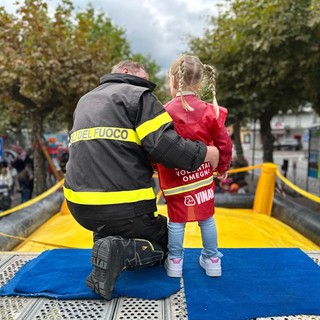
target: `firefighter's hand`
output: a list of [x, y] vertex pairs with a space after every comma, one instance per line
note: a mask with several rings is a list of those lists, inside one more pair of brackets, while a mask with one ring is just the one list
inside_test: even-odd
[[205, 162], [209, 162], [213, 169], [214, 169], [218, 166], [219, 160], [219, 150], [214, 146], [207, 146], [207, 153], [205, 158]]

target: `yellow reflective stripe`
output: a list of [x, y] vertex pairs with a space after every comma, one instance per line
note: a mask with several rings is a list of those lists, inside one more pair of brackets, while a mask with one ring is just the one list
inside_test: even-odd
[[110, 127], [94, 127], [92, 128], [87, 128], [75, 131], [70, 136], [70, 144], [80, 141], [99, 139], [117, 140], [124, 141], [133, 142], [141, 146], [141, 142], [137, 134], [134, 130], [126, 128]]
[[155, 199], [155, 195], [152, 187], [135, 190], [126, 191], [104, 192], [78, 192], [64, 187], [64, 194], [65, 198], [71, 202], [78, 204], [89, 205], [107, 205], [127, 203], [131, 203], [146, 200], [150, 200]]
[[210, 176], [209, 178], [197, 182], [182, 186], [163, 190], [164, 195], [167, 196], [174, 195], [182, 193], [187, 192], [198, 189], [198, 188], [203, 187], [209, 185], [213, 182], [213, 176]]
[[[148, 243], [150, 246], [152, 250], [153, 251], [154, 251], [154, 247], [152, 243], [149, 241], [145, 239], [135, 238], [133, 239], [138, 240], [140, 240], [145, 242], [149, 242]], [[144, 250], [146, 249], [141, 249]]]
[[157, 130], [163, 125], [172, 121], [172, 119], [168, 113], [166, 112], [165, 112], [151, 120], [149, 120], [145, 122], [135, 129], [141, 141], [145, 136], [146, 136], [152, 132], [156, 131]]

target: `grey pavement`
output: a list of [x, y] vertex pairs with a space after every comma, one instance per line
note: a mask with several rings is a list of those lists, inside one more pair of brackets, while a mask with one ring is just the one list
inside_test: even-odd
[[[320, 196], [320, 180], [314, 178], [308, 177], [308, 153], [305, 151], [274, 151], [273, 155], [274, 163], [278, 165], [280, 171], [283, 175], [284, 173], [281, 168], [284, 159], [288, 159], [288, 164], [287, 179], [300, 188], [316, 196]], [[284, 197], [312, 210], [320, 213], [320, 204], [303, 196], [284, 184], [279, 179], [277, 180], [283, 187], [284, 193]], [[250, 165], [254, 165], [263, 163], [263, 154], [262, 150], [256, 150], [247, 149], [244, 152], [247, 159]], [[255, 192], [256, 186], [261, 170], [253, 170], [247, 178], [249, 183], [251, 192]], [[296, 168], [294, 170], [294, 163]]]
[[[320, 193], [320, 180], [312, 177], [308, 177], [308, 155], [306, 151], [274, 151], [273, 156], [275, 165], [277, 163], [279, 169], [282, 174], [284, 174], [281, 168], [283, 163], [284, 159], [288, 160], [288, 164], [287, 179], [302, 189], [309, 192], [319, 197]], [[249, 149], [245, 151], [245, 155], [250, 165], [256, 164], [263, 163], [263, 155], [262, 150], [253, 150]], [[260, 170], [255, 170], [254, 175], [260, 175]]]

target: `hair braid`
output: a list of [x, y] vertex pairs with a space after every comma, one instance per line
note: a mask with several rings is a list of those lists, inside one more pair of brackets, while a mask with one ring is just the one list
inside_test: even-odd
[[183, 80], [185, 72], [185, 62], [183, 57], [182, 57], [179, 63], [179, 67], [178, 76], [179, 76], [178, 83], [178, 91], [181, 92], [182, 92], [183, 82]]
[[194, 110], [187, 102], [184, 97], [182, 89], [185, 83], [185, 71], [186, 73], [185, 66], [185, 61], [184, 56], [182, 56], [179, 63], [178, 76], [178, 92], [180, 93], [181, 101], [183, 106], [186, 111], [192, 111]]
[[216, 72], [214, 68], [212, 66], [208, 65], [205, 64], [204, 67], [207, 72], [208, 72], [209, 78], [209, 89], [211, 90], [212, 94], [213, 104], [218, 117], [219, 115], [219, 108], [217, 104], [216, 97]]

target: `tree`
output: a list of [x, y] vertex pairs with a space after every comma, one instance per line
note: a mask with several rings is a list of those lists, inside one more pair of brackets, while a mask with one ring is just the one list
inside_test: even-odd
[[120, 60], [128, 58], [130, 54], [130, 47], [128, 42], [125, 37], [125, 32], [123, 29], [113, 25], [110, 18], [106, 18], [103, 13], [96, 13], [90, 4], [86, 11], [78, 13], [75, 19], [75, 23], [71, 24], [71, 16], [64, 17], [62, 8], [58, 8], [60, 11], [58, 16], [62, 37], [58, 36], [61, 41], [61, 45], [64, 49], [59, 59], [60, 72], [58, 92], [59, 99], [62, 107], [61, 113], [65, 115], [69, 130], [72, 128], [73, 112], [80, 97], [98, 85], [100, 77], [111, 70], [111, 67]]
[[149, 80], [155, 83], [156, 87], [154, 91], [155, 94], [158, 98], [163, 104], [170, 100], [170, 95], [168, 83], [167, 78], [166, 76], [160, 73], [160, 68], [158, 64], [153, 60], [151, 56], [144, 56], [140, 54], [134, 54], [130, 57], [133, 61], [137, 61], [145, 66], [148, 72], [149, 76]]
[[303, 91], [307, 100], [311, 103], [313, 108], [318, 114], [320, 117], [320, 92], [319, 88], [320, 78], [320, 61], [319, 57], [320, 53], [320, 0], [312, 0], [310, 8], [310, 17], [307, 22], [309, 33], [310, 40], [309, 45], [306, 49], [305, 57], [308, 57], [301, 61], [300, 66], [304, 72], [303, 73], [303, 83], [304, 87]]
[[[314, 41], [311, 37], [309, 21], [311, 14], [312, 1], [304, 0], [236, 0], [231, 3], [228, 11], [220, 14], [218, 18], [212, 18], [209, 27], [202, 38], [191, 39], [190, 46], [192, 50], [206, 61], [215, 65], [219, 72], [218, 78], [219, 98], [227, 103], [232, 118], [238, 122], [249, 118], [260, 119], [260, 133], [262, 138], [264, 155], [264, 161], [273, 161], [273, 137], [271, 133], [270, 120], [280, 109], [284, 112], [289, 109], [293, 110], [308, 101], [310, 97], [304, 90], [305, 79], [304, 74], [311, 71], [310, 57], [312, 45]], [[310, 80], [310, 87], [315, 88], [316, 84]], [[315, 62], [316, 64], [316, 55], [312, 53]], [[319, 56], [319, 50], [315, 49], [317, 55]]]
[[[49, 122], [48, 127], [53, 127], [64, 124], [71, 130], [74, 109], [80, 97], [98, 85], [100, 77], [106, 73], [110, 72], [113, 65], [124, 59], [136, 59], [146, 65], [152, 81], [164, 81], [158, 76], [159, 68], [151, 58], [131, 53], [130, 46], [125, 36], [125, 30], [116, 26], [102, 12], [96, 12], [90, 4], [85, 11], [74, 14], [72, 2], [68, 0], [61, 0], [53, 15], [49, 14], [47, 3], [43, 0], [25, 0], [22, 4], [18, 1], [17, 15], [11, 15], [5, 12], [4, 8], [0, 8], [0, 70], [2, 77], [0, 85], [0, 106], [5, 109], [12, 125], [29, 122], [34, 144], [34, 161], [35, 195], [40, 194], [46, 189], [45, 176], [46, 172], [45, 161], [37, 142], [44, 132], [44, 124]], [[157, 92], [162, 95], [161, 84]], [[24, 121], [19, 120], [18, 115], [23, 116]]]
[[40, 194], [46, 189], [45, 178], [45, 161], [37, 142], [43, 133], [43, 121], [52, 112], [60, 112], [68, 119], [72, 118], [73, 111], [80, 96], [97, 85], [99, 80], [99, 75], [103, 75], [116, 61], [128, 56], [130, 52], [128, 43], [121, 28], [113, 26], [110, 19], [105, 17], [101, 14], [96, 14], [91, 6], [84, 12], [78, 13], [74, 19], [72, 15], [73, 6], [69, 0], [63, 0], [57, 8], [53, 17], [49, 15], [47, 4], [42, 0], [25, 0], [23, 4], [18, 8], [16, 17], [5, 12], [4, 8], [0, 8], [0, 70], [2, 77], [0, 85], [0, 103], [16, 114], [22, 107], [26, 117], [30, 122], [34, 144], [34, 163], [35, 195]]
[[[236, 85], [241, 81], [236, 79], [236, 75], [240, 78], [244, 75], [235, 71], [241, 62], [241, 57], [235, 53], [237, 52], [230, 42], [226, 41], [221, 41], [218, 39], [224, 40], [227, 36], [231, 34], [234, 27], [229, 21], [223, 17], [217, 18], [211, 17], [211, 28], [207, 30], [202, 38], [191, 38], [190, 43], [191, 53], [199, 56], [203, 63], [211, 65], [215, 67], [217, 72], [217, 97], [219, 104], [227, 107], [229, 112], [227, 120], [228, 125], [233, 124], [234, 131], [233, 135], [233, 139], [236, 149], [237, 156], [240, 161], [245, 161], [240, 136], [241, 125], [245, 124], [246, 121], [250, 115], [250, 109], [246, 107], [244, 93]], [[207, 100], [211, 100], [212, 96], [205, 93], [203, 97]]]

